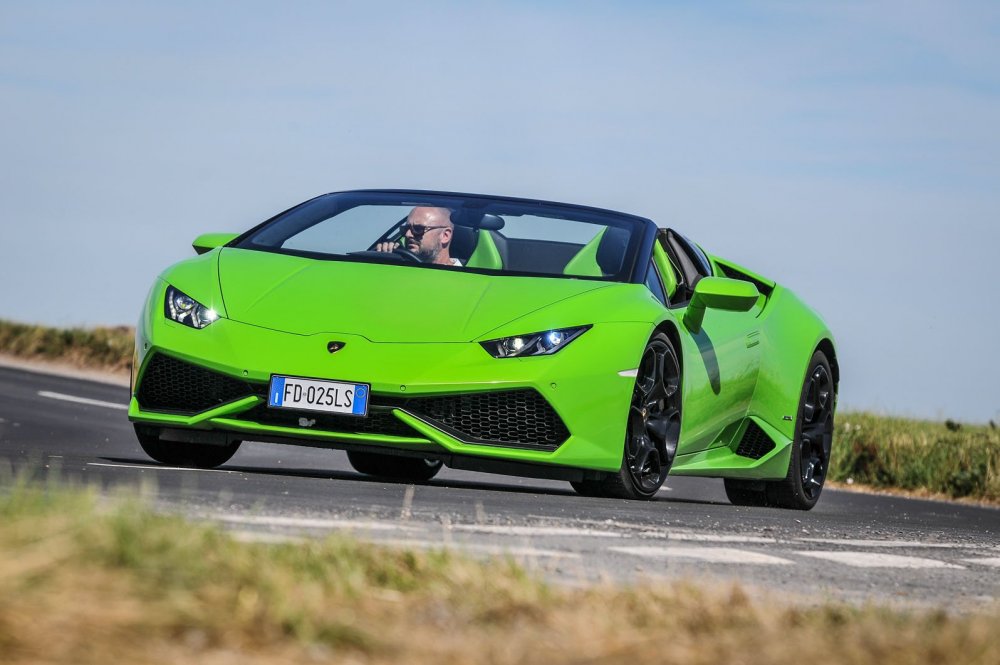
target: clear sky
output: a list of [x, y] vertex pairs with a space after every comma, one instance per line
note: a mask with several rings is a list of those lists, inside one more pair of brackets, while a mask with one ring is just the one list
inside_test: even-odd
[[0, 7], [0, 318], [64, 325], [134, 323], [147, 288], [162, 267], [192, 254], [190, 240], [205, 231], [240, 231], [316, 193], [361, 187], [431, 188], [566, 200], [642, 214], [791, 287], [822, 312], [838, 337], [843, 374], [841, 406], [936, 418], [1000, 421], [1000, 296], [1000, 267], [1000, 2], [617, 2], [399, 3], [0, 2]]

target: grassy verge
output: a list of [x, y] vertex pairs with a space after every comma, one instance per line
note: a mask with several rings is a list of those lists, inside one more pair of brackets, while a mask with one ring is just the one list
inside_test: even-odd
[[876, 662], [884, 665], [953, 662], [987, 662], [1000, 646], [1000, 615], [950, 616], [944, 612], [908, 613], [875, 607], [854, 608], [833, 604], [804, 608], [752, 600], [741, 589], [706, 590], [690, 585], [651, 584], [638, 588], [556, 589], [530, 578], [509, 561], [478, 562], [447, 553], [388, 550], [344, 538], [293, 544], [253, 544], [234, 541], [217, 529], [155, 514], [135, 502], [97, 512], [93, 497], [64, 491], [46, 493], [20, 485], [0, 494], [0, 653], [6, 663], [226, 663], [313, 662], [319, 660], [384, 663], [683, 663], [687, 664], [731, 662], [801, 663], [804, 653], [830, 664]]
[[0, 319], [0, 352], [28, 360], [59, 361], [79, 367], [118, 371], [127, 371], [131, 363], [134, 337], [134, 330], [128, 326], [61, 329], [12, 322]]
[[835, 439], [835, 451], [830, 477], [837, 481], [851, 481], [878, 488], [924, 491], [955, 498], [966, 497], [992, 502], [1000, 502], [1000, 431], [994, 425], [972, 426], [948, 421], [944, 423], [887, 417], [863, 413], [839, 414]]
[[[971, 426], [947, 421], [943, 423], [879, 416], [863, 413], [840, 413], [838, 417], [835, 438], [835, 452], [830, 478], [836, 481], [850, 481], [875, 488], [910, 490], [955, 498], [967, 498], [994, 503], [1000, 502], [1000, 431], [993, 426]], [[80, 329], [55, 329], [0, 320], [0, 352], [30, 360], [35, 359], [67, 362], [80, 367], [127, 371], [131, 362], [134, 330], [127, 327]]]

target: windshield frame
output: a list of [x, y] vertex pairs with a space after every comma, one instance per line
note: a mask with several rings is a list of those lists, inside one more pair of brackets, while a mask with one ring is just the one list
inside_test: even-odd
[[[645, 282], [645, 270], [655, 242], [657, 227], [651, 220], [643, 217], [601, 208], [533, 199], [428, 190], [405, 190], [363, 189], [328, 193], [312, 198], [275, 215], [233, 239], [225, 247], [280, 254], [326, 261], [355, 262], [404, 266], [484, 274], [499, 277], [518, 276], [610, 282], [641, 283]], [[391, 254], [387, 254], [384, 259], [365, 251], [363, 256], [351, 254], [335, 254], [254, 244], [253, 239], [302, 207], [327, 199], [340, 201], [345, 198], [358, 200], [356, 205], [447, 205], [456, 209], [482, 210], [488, 213], [494, 208], [515, 207], [525, 214], [587, 222], [628, 229], [630, 236], [621, 272], [612, 276], [563, 275], [554, 273], [488, 269], [464, 266], [442, 266], [425, 263], [403, 263]]]

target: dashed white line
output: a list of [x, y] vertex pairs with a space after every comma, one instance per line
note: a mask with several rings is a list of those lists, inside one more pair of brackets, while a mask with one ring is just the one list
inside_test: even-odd
[[454, 530], [467, 532], [522, 536], [571, 536], [620, 538], [624, 534], [617, 532], [591, 529], [587, 528], [558, 527], [500, 525], [457, 524], [450, 527]]
[[681, 546], [666, 547], [633, 546], [629, 547], [610, 547], [611, 551], [642, 557], [655, 558], [668, 558], [693, 559], [713, 563], [768, 565], [793, 565], [793, 561], [762, 553], [732, 548], [716, 547]]
[[236, 530], [227, 532], [231, 538], [239, 542], [273, 544], [292, 543], [305, 542], [304, 538], [296, 536], [248, 530]]
[[214, 514], [209, 516], [211, 520], [227, 523], [261, 526], [340, 530], [379, 531], [389, 531], [393, 530], [412, 531], [422, 529], [391, 522], [385, 522], [341, 519], [301, 518], [278, 516], [267, 516]]
[[920, 569], [940, 568], [965, 569], [960, 565], [948, 563], [940, 560], [872, 552], [830, 551], [796, 551], [799, 555], [822, 559], [854, 567], [865, 568], [897, 568]]
[[128, 406], [124, 404], [104, 401], [47, 391], [38, 391], [37, 394], [42, 397], [69, 402], [120, 410], [128, 410]]
[[578, 559], [582, 556], [578, 553], [521, 546], [513, 547], [473, 543], [450, 543], [419, 540], [402, 540], [370, 540], [372, 544], [404, 548], [439, 549], [444, 549], [460, 551], [479, 552], [498, 555], [506, 555], [530, 557], [565, 558]]
[[163, 471], [191, 471], [196, 472], [227, 473], [227, 474], [240, 473], [238, 471], [222, 469], [203, 469], [187, 467], [179, 467], [155, 465], [124, 464], [106, 463], [100, 463], [88, 462], [87, 466], [135, 469], [147, 469]]
[[701, 542], [734, 543], [759, 544], [773, 544], [778, 542], [776, 538], [752, 536], [707, 534], [693, 533], [668, 533], [667, 537], [671, 540]]
[[855, 547], [911, 548], [936, 548], [945, 549], [978, 548], [983, 546], [954, 543], [938, 543], [918, 541], [886, 540], [844, 539], [820, 538], [797, 538], [796, 541], [814, 543], [840, 545]]

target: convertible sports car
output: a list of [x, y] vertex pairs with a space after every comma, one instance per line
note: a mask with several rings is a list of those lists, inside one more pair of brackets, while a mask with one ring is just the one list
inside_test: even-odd
[[213, 468], [229, 460], [244, 440], [344, 449], [356, 471], [417, 482], [429, 480], [442, 466], [566, 480], [582, 495], [645, 499], [654, 498], [668, 474], [722, 477], [732, 503], [812, 509], [820, 495], [829, 465], [839, 372], [833, 337], [820, 317], [783, 286], [725, 259], [708, 254], [684, 235], [641, 217], [601, 209], [533, 200], [428, 191], [366, 190], [325, 194], [290, 209], [242, 234], [205, 234], [193, 242], [198, 255], [164, 270], [148, 295], [137, 331], [129, 417], [144, 451], [160, 463]]

